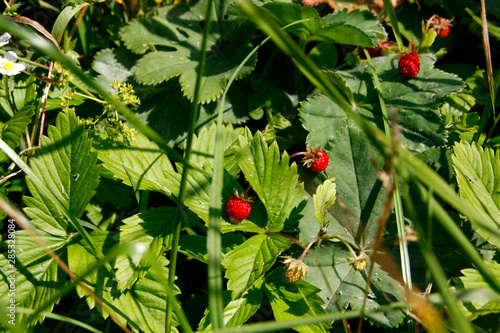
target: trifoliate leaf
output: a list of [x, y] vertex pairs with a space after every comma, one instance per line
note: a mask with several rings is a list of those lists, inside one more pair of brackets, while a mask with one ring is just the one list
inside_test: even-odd
[[266, 208], [267, 214], [267, 223], [266, 228], [275, 231], [281, 231], [290, 213], [303, 199], [303, 184], [297, 184], [298, 179], [297, 168], [296, 164], [289, 165], [289, 156], [285, 151], [281, 157], [277, 143], [274, 141], [269, 147], [261, 133], [257, 132], [253, 138], [248, 132], [246, 136], [240, 136], [239, 141], [239, 146], [236, 157], [240, 166], [248, 181]]
[[324, 183], [317, 187], [316, 192], [313, 196], [315, 213], [316, 213], [316, 217], [321, 226], [324, 226], [326, 222], [326, 218], [328, 209], [335, 203], [336, 197], [336, 189], [335, 178], [324, 180]]
[[232, 291], [232, 299], [236, 299], [254, 285], [260, 279], [265, 275], [275, 262], [279, 254], [286, 249], [292, 244], [290, 240], [277, 235], [271, 235], [259, 234], [252, 237], [226, 254], [222, 261], [223, 266], [227, 269], [225, 276], [228, 280], [227, 288]]
[[[303, 280], [301, 280], [293, 284], [287, 283], [283, 277], [285, 268], [277, 268], [266, 277], [264, 285], [266, 295], [270, 302], [275, 317], [277, 321], [284, 321], [308, 317], [312, 317], [327, 313], [323, 307], [324, 301], [317, 295], [321, 290]], [[309, 333], [326, 332], [332, 327], [329, 323], [319, 323], [305, 326], [293, 327], [297, 332]]]
[[[135, 53], [144, 54], [148, 50], [153, 50], [144, 55], [138, 62], [133, 71], [138, 82], [149, 85], [157, 84], [178, 76], [184, 93], [189, 99], [193, 99], [203, 34], [199, 13], [188, 5], [181, 4], [174, 6], [166, 6], [155, 11], [156, 15], [140, 20], [134, 20], [122, 30], [121, 37], [126, 47]], [[215, 100], [223, 91], [229, 78], [235, 73], [236, 69], [253, 48], [248, 42], [253, 33], [253, 26], [246, 24], [234, 24], [228, 32], [219, 30], [224, 24], [221, 16], [220, 21], [213, 22], [208, 40], [205, 72], [202, 77], [200, 93], [200, 102], [204, 103]], [[238, 73], [237, 78], [242, 78], [252, 71], [256, 62], [255, 54], [243, 67]], [[197, 6], [204, 5], [205, 1], [200, 1]]]
[[471, 145], [464, 141], [454, 145], [454, 155], [452, 156], [461, 198], [468, 202], [484, 219], [479, 220], [473, 220], [472, 222], [477, 229], [478, 233], [485, 239], [496, 246], [500, 248], [500, 234], [499, 230], [500, 222], [500, 193], [498, 189], [500, 188], [500, 154], [489, 147], [484, 148], [475, 143]]

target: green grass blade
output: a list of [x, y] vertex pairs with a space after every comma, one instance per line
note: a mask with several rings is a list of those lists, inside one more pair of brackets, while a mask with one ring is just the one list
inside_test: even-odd
[[395, 38], [398, 45], [399, 51], [402, 52], [403, 48], [404, 48], [399, 27], [397, 18], [396, 13], [391, 0], [384, 0], [384, 8], [388, 11], [390, 19], [391, 26], [392, 26]]

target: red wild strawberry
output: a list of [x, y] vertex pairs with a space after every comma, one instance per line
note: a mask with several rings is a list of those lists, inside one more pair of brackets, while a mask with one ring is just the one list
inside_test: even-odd
[[454, 19], [448, 19], [441, 17], [437, 15], [433, 15], [427, 22], [424, 32], [426, 32], [429, 28], [436, 31], [437, 35], [436, 37], [439, 38], [444, 38], [448, 36], [450, 31], [450, 26], [452, 26], [451, 21]]
[[229, 198], [226, 203], [226, 212], [228, 216], [230, 221], [234, 223], [239, 223], [250, 215], [251, 211], [251, 205], [248, 198], [242, 198], [238, 195], [234, 195]]
[[399, 71], [405, 76], [410, 78], [416, 76], [418, 73], [420, 69], [420, 61], [417, 53], [416, 52], [412, 52], [408, 54], [404, 54], [400, 59], [398, 65]]
[[448, 36], [450, 31], [450, 26], [448, 25], [441, 28], [437, 35], [437, 38], [444, 38]]
[[291, 158], [297, 155], [305, 155], [302, 161], [306, 167], [308, 167], [311, 171], [319, 173], [327, 168], [329, 163], [329, 159], [327, 154], [323, 151], [322, 151], [320, 147], [314, 149], [308, 146], [306, 152], [299, 152], [292, 155], [289, 157]]

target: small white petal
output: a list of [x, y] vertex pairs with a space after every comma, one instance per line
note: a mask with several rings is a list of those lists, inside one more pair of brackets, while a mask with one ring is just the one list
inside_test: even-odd
[[16, 62], [17, 60], [17, 54], [12, 51], [8, 51], [4, 56], [4, 59], [12, 62]]
[[9, 33], [3, 33], [5, 34], [0, 35], [0, 47], [1, 47], [9, 43], [9, 38], [10, 40], [11, 36]]

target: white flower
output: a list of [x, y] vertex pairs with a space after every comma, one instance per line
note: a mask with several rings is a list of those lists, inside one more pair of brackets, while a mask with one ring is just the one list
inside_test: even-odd
[[9, 38], [10, 40], [11, 36], [10, 34], [6, 32], [1, 35], [0, 36], [0, 47], [1, 47], [9, 43]]
[[0, 74], [6, 74], [9, 76], [16, 75], [20, 73], [21, 71], [25, 69], [25, 63], [23, 62], [16, 62], [17, 60], [17, 56], [14, 52], [10, 51], [9, 51], [3, 56], [5, 57], [0, 57]]

